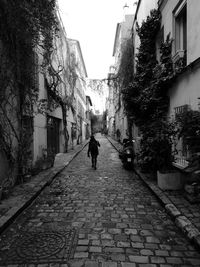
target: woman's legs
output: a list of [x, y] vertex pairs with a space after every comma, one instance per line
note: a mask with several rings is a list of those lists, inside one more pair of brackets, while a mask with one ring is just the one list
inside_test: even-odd
[[95, 170], [96, 169], [97, 159], [97, 155], [93, 155], [91, 156], [92, 158], [92, 168], [93, 166]]
[[95, 160], [93, 154], [91, 157], [92, 165], [93, 168], [95, 165]]

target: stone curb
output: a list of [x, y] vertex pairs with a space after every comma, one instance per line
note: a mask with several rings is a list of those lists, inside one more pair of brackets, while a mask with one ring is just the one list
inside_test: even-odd
[[[192, 243], [196, 246], [199, 251], [200, 249], [200, 232], [191, 222], [187, 217], [182, 214], [172, 202], [164, 193], [164, 192], [155, 185], [147, 181], [145, 175], [140, 172], [136, 167], [134, 170], [135, 172], [140, 178], [149, 188], [152, 192], [158, 199], [164, 207], [169, 215], [170, 215], [175, 222], [176, 225]], [[112, 142], [108, 136], [107, 138], [108, 140], [115, 149], [119, 152], [118, 148]]]
[[[49, 186], [58, 175], [68, 166], [71, 162], [85, 147], [88, 143], [87, 141], [78, 151], [73, 154], [68, 162], [63, 166], [57, 167], [53, 167], [47, 170], [46, 181], [41, 181], [35, 188], [35, 192], [33, 187], [33, 193], [28, 200], [26, 200], [18, 206], [12, 208], [8, 210], [8, 212], [4, 215], [0, 217], [0, 235], [27, 207], [31, 205], [34, 200], [38, 197], [45, 188], [45, 187]], [[45, 177], [45, 172], [44, 175]]]

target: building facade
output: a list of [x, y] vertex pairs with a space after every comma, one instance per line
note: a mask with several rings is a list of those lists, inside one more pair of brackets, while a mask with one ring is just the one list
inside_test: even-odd
[[91, 136], [92, 132], [91, 123], [91, 112], [92, 102], [90, 96], [86, 95], [86, 111], [85, 115], [86, 121], [86, 139], [87, 139]]
[[[168, 1], [158, 1], [158, 7], [162, 15], [161, 24], [161, 29], [164, 41], [169, 33], [173, 40], [172, 47], [172, 58], [175, 69], [178, 66], [184, 67], [184, 71], [180, 74], [169, 89], [169, 96], [170, 100], [169, 115], [172, 118], [186, 110], [199, 110], [199, 102], [200, 92], [199, 88], [200, 74], [200, 25], [198, 18], [200, 15], [200, 8], [198, 0], [190, 1], [182, 0]], [[177, 165], [184, 166], [188, 165], [186, 160], [188, 155], [187, 150], [183, 149], [183, 145], [180, 139], [178, 146]]]
[[68, 38], [68, 42], [70, 47], [72, 59], [73, 62], [74, 60], [74, 66], [76, 67], [76, 71], [74, 87], [75, 108], [76, 112], [76, 122], [75, 126], [76, 130], [76, 143], [79, 144], [86, 140], [86, 136], [87, 120], [85, 115], [86, 113], [86, 85], [87, 73], [82, 53], [79, 41], [71, 39]]
[[[1, 128], [4, 124], [6, 130], [5, 135], [9, 139], [4, 142], [0, 142], [0, 185], [8, 187], [12, 187], [16, 181], [16, 177], [20, 176], [22, 182], [26, 175], [34, 174], [53, 165], [55, 154], [65, 152], [70, 149], [75, 145], [82, 142], [87, 138], [86, 134], [89, 121], [88, 117], [86, 121], [86, 101], [85, 90], [87, 74], [79, 42], [75, 40], [68, 39], [58, 12], [56, 15], [59, 31], [54, 37], [53, 42], [53, 51], [51, 55], [51, 60], [45, 68], [43, 64], [45, 51], [40, 47], [30, 48], [30, 53], [26, 56], [30, 59], [28, 63], [24, 62], [22, 71], [18, 66], [17, 71], [21, 71], [26, 79], [27, 83], [16, 87], [14, 74], [16, 70], [11, 71], [5, 66], [12, 82], [4, 87], [5, 101], [1, 100], [0, 114]], [[0, 39], [0, 53], [2, 65], [10, 60], [9, 66], [12, 66], [11, 61], [5, 52], [7, 43]], [[32, 87], [37, 93], [37, 98], [33, 95], [28, 94], [20, 98], [20, 92], [21, 88], [26, 89], [28, 93]], [[27, 51], [20, 47], [18, 51], [20, 64], [24, 59], [23, 54]], [[1, 76], [0, 82], [7, 77], [6, 71], [3, 77]], [[20, 167], [18, 163], [19, 155], [21, 154]], [[22, 146], [21, 139], [25, 140]], [[0, 139], [5, 141], [3, 135]], [[13, 157], [12, 161], [9, 159]]]
[[117, 77], [118, 72], [121, 60], [121, 55], [123, 47], [127, 39], [131, 38], [131, 30], [134, 16], [130, 14], [124, 16], [124, 21], [117, 24], [114, 43], [113, 52], [113, 56], [115, 60], [114, 65], [110, 67], [110, 72], [108, 75], [108, 85], [109, 89], [108, 104], [108, 133], [121, 142], [124, 138], [127, 138], [128, 132], [128, 125], [127, 116], [126, 116], [122, 99], [121, 89], [119, 85], [114, 81]]
[[[133, 43], [134, 73], [136, 69], [137, 62], [136, 57], [140, 43], [140, 39], [137, 32], [137, 25], [141, 26], [143, 21], [145, 21], [150, 14], [151, 10], [155, 9], [159, 10], [161, 15], [160, 26], [160, 30], [155, 38], [157, 62], [160, 62], [160, 47], [161, 43], [166, 41], [168, 35], [172, 41], [172, 52], [171, 56], [173, 63], [175, 78], [168, 89], [169, 104], [168, 117], [173, 120], [177, 115], [182, 113], [187, 110], [198, 111], [200, 106], [199, 79], [200, 73], [200, 24], [198, 20], [200, 13], [200, 7], [197, 0], [192, 1], [186, 0], [177, 0], [173, 1], [167, 0], [151, 0], [147, 1], [143, 0], [139, 0], [137, 4], [136, 11], [131, 26], [129, 24], [128, 29], [131, 29], [131, 34]], [[112, 82], [109, 82], [109, 95], [107, 103], [108, 111], [108, 129], [109, 135], [113, 135], [117, 139], [122, 141], [126, 132], [127, 124], [126, 116], [124, 116], [124, 104], [121, 100], [121, 94], [120, 89], [112, 86]], [[115, 58], [114, 70], [108, 76], [108, 81], [112, 81], [113, 77], [117, 74], [122, 49], [121, 44], [123, 37], [122, 31], [123, 25], [118, 23], [115, 38], [113, 54]], [[180, 167], [187, 166], [188, 150], [183, 144], [181, 137], [177, 142], [177, 147], [178, 155], [176, 155], [176, 165]], [[140, 131], [135, 125], [133, 128], [133, 137], [136, 141], [136, 149], [140, 148]], [[127, 30], [124, 36], [130, 37], [130, 32], [127, 36]], [[181, 73], [176, 71], [181, 67]]]

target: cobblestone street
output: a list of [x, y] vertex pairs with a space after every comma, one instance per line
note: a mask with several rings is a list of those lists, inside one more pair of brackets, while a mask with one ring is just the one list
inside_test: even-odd
[[29, 208], [25, 210], [11, 226], [1, 235], [0, 252], [0, 266], [57, 267], [143, 267], [200, 266], [200, 254], [183, 235], [151, 192], [134, 173], [123, 168], [117, 152], [104, 136], [96, 136], [101, 145], [96, 170], [92, 169], [90, 160], [87, 156], [87, 146], [57, 177], [50, 186], [46, 187], [42, 193]]

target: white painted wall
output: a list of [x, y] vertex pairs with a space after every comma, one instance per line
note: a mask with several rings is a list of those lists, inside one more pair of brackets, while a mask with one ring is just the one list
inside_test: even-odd
[[170, 100], [170, 105], [169, 116], [174, 115], [174, 108], [180, 106], [187, 104], [190, 105], [193, 110], [197, 110], [198, 108], [198, 104], [199, 102], [198, 97], [200, 97], [200, 91], [199, 87], [200, 81], [200, 67], [195, 70], [186, 72], [179, 77], [173, 87], [169, 90]]
[[187, 12], [188, 19], [187, 34], [187, 40], [188, 44], [187, 51], [187, 60], [188, 64], [190, 63], [199, 57], [200, 57], [200, 1], [198, 0], [192, 0], [188, 1], [187, 2], [188, 9]]
[[[200, 4], [199, 0], [193, 0], [191, 1], [187, 1], [187, 64], [189, 64], [195, 60], [200, 56], [200, 19], [199, 21], [200, 13]], [[161, 25], [164, 26], [164, 36], [166, 40], [166, 36], [170, 33], [170, 35], [173, 39], [175, 34], [174, 31], [174, 23], [173, 12], [179, 2], [179, 0], [168, 0], [161, 10], [162, 16], [162, 20]]]
[[[47, 149], [47, 129], [46, 125], [47, 121], [46, 120], [46, 116], [39, 114], [35, 113], [37, 114], [34, 117], [33, 123], [34, 127], [33, 138], [33, 163], [34, 165], [35, 161], [41, 157], [42, 157], [43, 153], [43, 149]], [[47, 97], [47, 93], [45, 89], [44, 82], [44, 77], [40, 72], [39, 74], [39, 92], [38, 99], [46, 99]], [[40, 56], [39, 55], [39, 59], [40, 63], [42, 61], [42, 57]]]
[[[174, 108], [180, 106], [187, 104], [191, 106], [192, 109], [198, 109], [198, 104], [199, 100], [196, 98], [200, 97], [199, 83], [200, 81], [200, 72], [199, 67], [190, 70], [184, 73], [177, 79], [173, 86], [169, 91], [170, 101], [170, 108], [169, 115], [174, 115]], [[195, 60], [200, 57], [200, 19], [199, 21], [200, 13], [200, 9], [199, 0], [194, 0], [190, 1], [187, 1], [187, 65]], [[174, 19], [173, 16], [173, 12], [180, 0], [168, 0], [161, 10], [162, 14], [162, 21], [161, 25], [164, 26], [164, 34], [165, 40], [168, 33], [171, 33], [171, 37], [174, 38], [174, 34], [173, 23]]]

